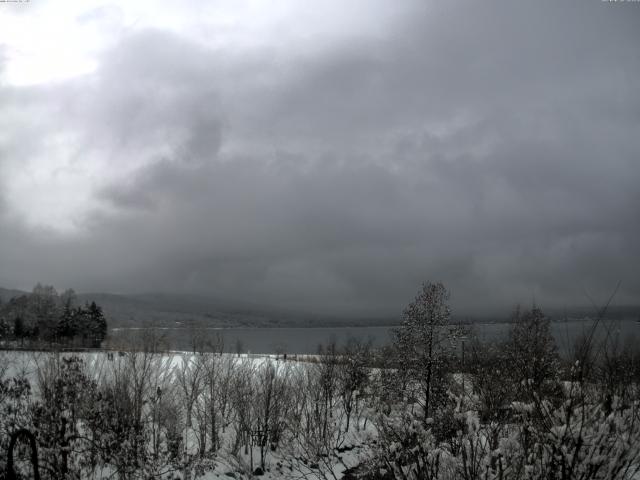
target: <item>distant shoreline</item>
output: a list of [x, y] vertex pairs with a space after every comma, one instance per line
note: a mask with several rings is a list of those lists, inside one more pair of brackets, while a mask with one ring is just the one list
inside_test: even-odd
[[[398, 323], [384, 324], [364, 324], [362, 323], [337, 325], [333, 323], [326, 325], [268, 325], [206, 326], [183, 325], [169, 326], [118, 326], [109, 328], [109, 331], [116, 331], [129, 330], [133, 331], [154, 330], [211, 330], [215, 331], [236, 330], [250, 330], [267, 329], [271, 330], [286, 329], [297, 329], [301, 330], [312, 329], [343, 329], [366, 328], [384, 328], [388, 329], [402, 327], [402, 322]], [[452, 322], [450, 326], [469, 326], [467, 327], [490, 325], [509, 325], [517, 322], [511, 320], [505, 319], [491, 321], [487, 320], [464, 322]], [[583, 318], [550, 318], [551, 323], [584, 322], [591, 322], [597, 319], [584, 316]], [[634, 318], [610, 318], [606, 317], [600, 320], [610, 321], [629, 322], [639, 322]]]

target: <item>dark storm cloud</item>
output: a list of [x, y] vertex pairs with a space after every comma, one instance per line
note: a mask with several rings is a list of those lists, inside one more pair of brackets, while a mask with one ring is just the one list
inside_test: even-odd
[[[60, 126], [79, 132], [76, 147], [83, 155], [108, 157], [112, 175], [96, 189], [95, 198], [102, 203], [82, 220], [83, 234], [43, 238], [19, 224], [2, 224], [4, 284], [12, 278], [115, 291], [173, 290], [206, 293], [316, 311], [365, 314], [399, 312], [423, 280], [445, 280], [459, 309], [488, 308], [532, 300], [555, 305], [584, 303], [583, 288], [601, 299], [622, 279], [618, 303], [639, 302], [640, 162], [640, 56], [637, 52], [639, 7], [604, 3], [446, 3], [417, 6], [406, 24], [383, 36], [359, 39], [284, 58], [266, 50], [240, 56], [204, 47], [176, 34], [156, 30], [130, 33], [103, 55], [96, 75], [38, 92], [57, 113]], [[10, 142], [4, 147], [18, 152], [23, 142]]]

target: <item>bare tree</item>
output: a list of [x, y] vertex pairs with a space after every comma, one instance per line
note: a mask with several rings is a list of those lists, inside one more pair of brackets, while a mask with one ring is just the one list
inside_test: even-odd
[[530, 311], [521, 311], [519, 307], [514, 312], [506, 348], [509, 367], [508, 371], [513, 383], [520, 386], [519, 390], [522, 394], [530, 397], [534, 395], [544, 396], [557, 395], [560, 367], [560, 363], [556, 345], [550, 329], [550, 319], [544, 315], [541, 309], [534, 306]]
[[194, 406], [202, 391], [203, 387], [204, 368], [205, 362], [203, 353], [182, 353], [175, 369], [175, 377], [179, 387], [185, 410], [186, 417], [184, 435], [184, 450], [185, 478], [189, 477], [187, 466], [189, 462], [190, 452], [190, 433], [193, 429], [193, 414]]
[[338, 365], [338, 390], [342, 407], [346, 416], [345, 433], [349, 431], [352, 415], [355, 411], [357, 415], [360, 399], [364, 397], [366, 389], [368, 385], [371, 356], [370, 352], [371, 348], [371, 343], [365, 343], [354, 338], [350, 338], [342, 351]]
[[399, 360], [399, 373], [408, 376], [407, 386], [414, 384], [419, 389], [415, 394], [415, 400], [421, 405], [423, 413], [422, 420], [425, 426], [433, 411], [445, 400], [447, 380], [446, 366], [455, 350], [456, 340], [460, 333], [450, 325], [450, 309], [448, 305], [449, 294], [442, 283], [424, 283], [415, 300], [406, 307], [402, 326], [397, 330], [395, 343]]

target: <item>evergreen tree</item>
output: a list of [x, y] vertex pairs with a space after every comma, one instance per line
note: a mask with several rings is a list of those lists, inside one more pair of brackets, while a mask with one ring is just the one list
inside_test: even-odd
[[71, 306], [68, 302], [64, 307], [61, 315], [57, 325], [57, 332], [58, 336], [66, 340], [72, 339], [74, 337], [78, 334], [78, 328], [77, 319], [76, 315], [77, 311], [71, 308]]
[[94, 347], [99, 347], [106, 336], [107, 332], [107, 323], [101, 308], [94, 301], [88, 306], [89, 327], [89, 331], [91, 342]]
[[15, 338], [20, 340], [21, 344], [25, 343], [24, 342], [24, 338], [27, 336], [28, 332], [25, 325], [23, 318], [20, 316], [16, 316], [14, 320], [13, 333]]

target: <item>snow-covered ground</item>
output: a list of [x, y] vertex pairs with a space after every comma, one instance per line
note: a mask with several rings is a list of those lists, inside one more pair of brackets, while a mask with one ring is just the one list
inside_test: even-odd
[[[361, 413], [352, 417], [349, 430], [339, 434], [337, 443], [327, 456], [314, 460], [303, 459], [299, 451], [295, 451], [296, 440], [273, 451], [267, 448], [262, 478], [273, 479], [283, 478], [300, 479], [327, 478], [340, 479], [346, 470], [355, 467], [370, 456], [372, 442], [375, 438], [375, 430], [372, 423]], [[0, 376], [5, 378], [22, 376], [28, 379], [31, 385], [34, 398], [38, 397], [39, 376], [53, 358], [79, 357], [83, 362], [87, 373], [98, 383], [106, 379], [133, 360], [130, 356], [143, 354], [127, 352], [49, 352], [17, 350], [13, 351], [0, 351]], [[199, 357], [215, 355], [221, 363], [231, 362], [236, 366], [257, 372], [266, 365], [272, 364], [277, 375], [289, 375], [294, 371], [299, 372], [317, 365], [318, 356], [312, 355], [289, 356], [286, 360], [280, 355], [220, 354], [205, 353], [196, 355], [187, 352], [174, 351], [153, 355], [156, 369], [161, 371], [163, 388], [173, 388], [180, 393], [179, 378]], [[242, 447], [234, 453], [232, 448], [237, 431], [229, 425], [220, 435], [221, 447], [215, 456], [202, 463], [203, 468], [196, 477], [204, 479], [225, 478], [250, 478], [260, 464], [260, 447], [256, 445]], [[191, 455], [197, 455], [198, 448], [196, 436], [197, 423], [194, 419], [194, 425], [183, 432], [187, 452]], [[336, 400], [331, 417], [338, 429], [342, 428], [344, 414]], [[99, 473], [97, 479], [112, 473], [108, 468]], [[173, 472], [172, 475], [182, 476], [180, 472]], [[155, 385], [150, 390], [155, 391]]]

